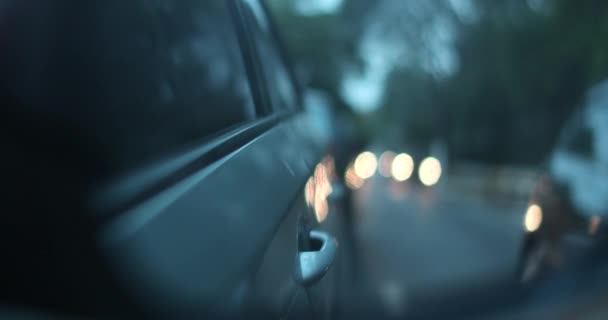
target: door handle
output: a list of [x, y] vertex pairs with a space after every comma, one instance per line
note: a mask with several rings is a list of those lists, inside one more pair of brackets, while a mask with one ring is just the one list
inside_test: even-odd
[[331, 266], [336, 256], [338, 244], [335, 238], [334, 238], [324, 231], [312, 230], [309, 233], [309, 240], [314, 244], [311, 251], [299, 251], [297, 256], [296, 269], [296, 281], [303, 285], [308, 286], [314, 284], [323, 277]]

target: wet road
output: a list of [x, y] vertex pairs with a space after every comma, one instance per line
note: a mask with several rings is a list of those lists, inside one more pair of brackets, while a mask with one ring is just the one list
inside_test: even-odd
[[[347, 316], [365, 318], [369, 316], [408, 319], [458, 318], [535, 319], [540, 315], [580, 313], [573, 306], [559, 311], [554, 305], [566, 305], [578, 291], [591, 292], [575, 275], [581, 272], [564, 273], [532, 290], [519, 286], [514, 278], [518, 254], [523, 235], [522, 222], [525, 203], [505, 205], [497, 205], [443, 186], [433, 189], [421, 188], [376, 177], [367, 182], [354, 196], [355, 208], [356, 261], [361, 265], [344, 293]], [[604, 271], [608, 276], [608, 268], [598, 268], [587, 273], [587, 283], [602, 283], [594, 280]], [[596, 294], [586, 298], [585, 302], [594, 305]], [[594, 290], [602, 290], [608, 286], [596, 285]]]

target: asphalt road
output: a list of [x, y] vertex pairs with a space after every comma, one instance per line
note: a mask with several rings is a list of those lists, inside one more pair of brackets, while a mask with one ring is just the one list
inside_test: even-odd
[[376, 177], [367, 181], [365, 186], [355, 193], [355, 251], [358, 255], [352, 260], [360, 265], [344, 293], [345, 316], [349, 318], [364, 318], [449, 319], [537, 319], [541, 317], [583, 315], [594, 309], [596, 314], [602, 297], [608, 297], [602, 293], [608, 284], [601, 275], [608, 275], [608, 269], [603, 262], [593, 261], [585, 271], [572, 269], [557, 273], [533, 288], [521, 287], [514, 276], [523, 233], [522, 222], [525, 203], [506, 205], [499, 205], [440, 186], [434, 189], [423, 188]]

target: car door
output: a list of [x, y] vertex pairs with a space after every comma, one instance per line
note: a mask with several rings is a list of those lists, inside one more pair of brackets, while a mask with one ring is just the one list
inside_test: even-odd
[[[292, 76], [284, 68], [282, 84], [273, 83], [263, 76], [264, 59], [258, 57], [237, 1], [210, 0], [134, 1], [65, 1], [46, 4], [33, 11], [26, 2], [10, 3], [11, 20], [4, 21], [13, 44], [2, 52], [2, 62], [7, 72], [2, 77], [2, 99], [6, 104], [3, 140], [12, 157], [3, 159], [6, 182], [14, 186], [6, 203], [20, 206], [19, 215], [3, 216], [3, 251], [17, 263], [3, 266], [2, 301], [60, 310], [62, 314], [109, 315], [139, 314], [161, 318], [236, 317], [260, 315], [270, 318], [317, 317], [316, 302], [324, 294], [311, 292], [332, 263], [337, 247], [331, 234], [318, 228], [320, 211], [326, 216], [327, 177], [319, 165], [329, 137], [325, 134], [310, 134], [316, 117], [301, 106]], [[281, 92], [280, 100], [273, 100], [272, 92]], [[8, 246], [9, 240], [22, 246]], [[277, 101], [290, 103], [281, 107]]]
[[[333, 261], [336, 241], [326, 232], [315, 229], [311, 220], [312, 206], [306, 202], [305, 183], [313, 173], [320, 179], [319, 172], [314, 172], [329, 137], [317, 136], [314, 140], [310, 133], [312, 117], [299, 106], [297, 89], [279, 51], [270, 45], [261, 51], [247, 15], [250, 11], [259, 19], [265, 12], [262, 7], [248, 7], [251, 3], [237, 2], [230, 7], [235, 17], [235, 26], [251, 86], [256, 91], [256, 120], [200, 146], [193, 158], [214, 154], [217, 158], [202, 166], [195, 168], [176, 182], [125, 212], [105, 226], [102, 232], [103, 243], [118, 273], [130, 283], [146, 283], [145, 289], [130, 286], [133, 296], [142, 301], [164, 301], [156, 311], [172, 316], [215, 315], [241, 316], [255, 314], [270, 318], [315, 316], [319, 313], [315, 298], [325, 293], [310, 294], [315, 278], [320, 278]], [[328, 254], [324, 261], [307, 263], [306, 275], [302, 275], [300, 258], [302, 254], [314, 260]], [[320, 182], [311, 187], [316, 190], [320, 188]], [[134, 178], [129, 176], [129, 185]]]
[[[307, 141], [322, 141], [321, 154], [328, 151], [326, 147], [330, 140], [331, 116], [328, 106], [313, 102], [306, 105], [305, 92], [297, 92], [297, 88], [293, 85], [293, 78], [280, 37], [265, 2], [257, 0], [243, 0], [238, 2], [239, 13], [252, 43], [256, 71], [262, 80], [266, 105], [265, 110], [273, 110], [273, 112], [290, 113], [303, 108], [301, 113], [306, 114], [308, 121], [306, 133], [300, 142], [304, 143], [296, 148], [304, 147]], [[337, 203], [328, 200], [336, 174], [332, 156], [328, 155], [314, 162], [313, 175], [307, 180], [306, 191], [301, 192], [298, 202], [302, 204], [300, 209], [296, 205], [288, 215], [300, 217], [299, 232], [302, 238], [307, 239], [306, 233], [314, 230], [329, 235], [335, 239], [340, 238], [342, 225], [338, 212], [342, 209]], [[315, 318], [328, 318], [334, 315], [336, 300], [337, 272], [339, 261], [333, 261], [333, 267], [324, 278], [312, 284], [308, 284], [304, 292], [311, 305]]]

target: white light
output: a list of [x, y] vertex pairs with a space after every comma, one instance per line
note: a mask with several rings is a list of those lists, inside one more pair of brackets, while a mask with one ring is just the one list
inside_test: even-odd
[[426, 157], [421, 163], [419, 168], [419, 172], [418, 172], [420, 180], [424, 185], [429, 186], [435, 185], [439, 180], [441, 176], [442, 170], [439, 160], [433, 157]]
[[536, 204], [531, 204], [528, 208], [525, 215], [525, 219], [524, 223], [525, 227], [528, 232], [533, 232], [537, 230], [540, 226], [542, 222], [542, 211], [541, 207]]
[[404, 181], [410, 178], [414, 170], [414, 163], [413, 158], [409, 155], [405, 153], [401, 153], [394, 158], [391, 167], [392, 175], [395, 180], [400, 181]]
[[354, 164], [354, 168], [355, 172], [360, 178], [365, 179], [369, 178], [374, 175], [378, 165], [376, 157], [373, 153], [367, 151], [360, 154], [356, 159]]

